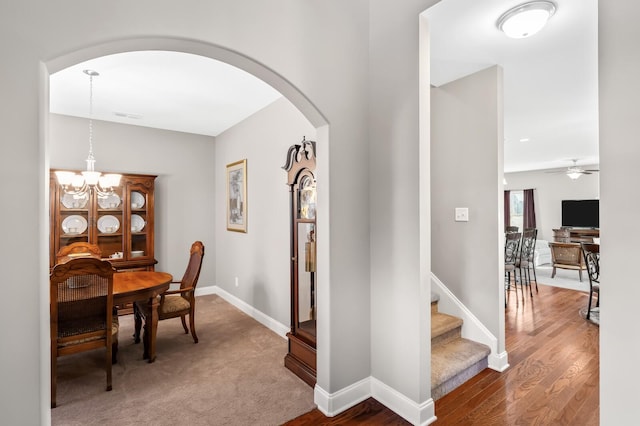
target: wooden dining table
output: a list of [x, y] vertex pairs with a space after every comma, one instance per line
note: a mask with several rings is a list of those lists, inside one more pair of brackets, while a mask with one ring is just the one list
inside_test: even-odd
[[158, 296], [168, 289], [173, 278], [171, 274], [165, 272], [145, 271], [129, 271], [127, 272], [118, 272], [113, 274], [113, 295], [114, 305], [122, 305], [135, 302], [141, 303], [148, 303], [150, 315], [146, 317], [144, 326], [145, 340], [143, 356], [150, 363], [154, 362], [156, 357], [156, 336], [158, 320]]

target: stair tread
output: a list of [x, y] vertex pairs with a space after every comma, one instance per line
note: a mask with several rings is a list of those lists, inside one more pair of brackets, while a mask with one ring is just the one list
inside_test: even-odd
[[437, 337], [457, 328], [462, 326], [463, 322], [461, 318], [439, 312], [433, 312], [431, 315], [431, 338], [432, 340]]
[[491, 351], [487, 345], [463, 338], [460, 338], [444, 343], [432, 346], [431, 361], [431, 384], [433, 388], [439, 385], [489, 355]]

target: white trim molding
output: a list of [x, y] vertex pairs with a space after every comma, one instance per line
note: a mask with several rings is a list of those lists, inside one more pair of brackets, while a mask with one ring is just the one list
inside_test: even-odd
[[440, 298], [438, 303], [443, 312], [460, 317], [463, 321], [462, 333], [462, 337], [481, 343], [485, 344], [490, 347], [491, 351], [488, 357], [488, 367], [496, 371], [503, 372], [509, 367], [507, 351], [498, 354], [498, 344], [497, 339], [479, 320], [432, 272], [431, 277], [432, 291], [439, 294]]
[[377, 379], [368, 377], [332, 394], [328, 393], [317, 384], [314, 389], [314, 401], [321, 412], [329, 417], [333, 417], [367, 399], [372, 397], [406, 420], [415, 425], [425, 426], [436, 421], [434, 401], [430, 398], [426, 401], [419, 404]]
[[317, 384], [314, 388], [314, 401], [322, 413], [329, 417], [332, 417], [348, 409], [365, 400], [371, 396], [370, 378], [368, 377], [344, 388], [332, 394], [328, 393]]
[[428, 425], [436, 421], [434, 400], [430, 398], [419, 404], [375, 378], [371, 378], [371, 382], [372, 396], [378, 401], [414, 425], [418, 425], [423, 426]]
[[291, 328], [275, 320], [244, 301], [229, 293], [218, 286], [212, 286], [196, 288], [195, 296], [200, 296], [212, 294], [216, 294], [228, 302], [268, 328], [286, 340], [286, 335], [290, 330]]

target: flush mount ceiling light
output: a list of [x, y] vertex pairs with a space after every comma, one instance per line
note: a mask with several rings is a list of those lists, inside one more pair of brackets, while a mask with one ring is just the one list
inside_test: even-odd
[[504, 13], [498, 20], [496, 25], [501, 30], [510, 38], [523, 38], [531, 36], [541, 30], [556, 11], [556, 6], [553, 2], [547, 1], [532, 1], [515, 7]]

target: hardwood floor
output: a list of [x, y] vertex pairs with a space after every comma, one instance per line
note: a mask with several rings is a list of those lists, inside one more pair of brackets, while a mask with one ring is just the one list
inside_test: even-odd
[[[539, 293], [531, 297], [527, 294], [524, 303], [509, 291], [508, 306], [505, 311], [506, 345], [509, 356], [510, 368], [502, 373], [487, 369], [435, 403], [436, 425], [599, 425], [599, 327], [580, 317], [578, 310], [586, 306], [587, 295], [580, 292], [539, 285]], [[409, 425], [406, 421], [372, 398], [330, 419], [316, 409], [287, 423], [290, 426], [315, 425]]]

